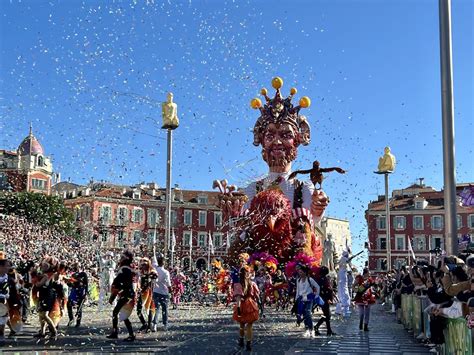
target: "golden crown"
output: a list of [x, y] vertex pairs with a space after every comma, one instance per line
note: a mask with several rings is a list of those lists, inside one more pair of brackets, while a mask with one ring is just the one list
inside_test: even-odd
[[270, 99], [266, 88], [262, 88], [260, 93], [267, 100], [264, 106], [261, 100], [257, 98], [252, 99], [250, 104], [253, 109], [259, 109], [261, 114], [256, 123], [253, 130], [254, 136], [254, 140], [253, 144], [257, 146], [261, 144], [263, 140], [263, 135], [268, 124], [272, 123], [277, 124], [289, 124], [299, 133], [300, 143], [304, 145], [308, 145], [310, 141], [310, 127], [305, 116], [299, 114], [300, 108], [307, 108], [311, 105], [311, 101], [309, 97], [305, 96], [300, 99], [298, 106], [293, 106], [292, 101], [293, 97], [297, 92], [297, 88], [290, 88], [290, 94], [287, 98], [283, 98], [280, 90], [283, 85], [283, 80], [279, 77], [272, 78], [272, 86], [276, 91], [274, 98]]

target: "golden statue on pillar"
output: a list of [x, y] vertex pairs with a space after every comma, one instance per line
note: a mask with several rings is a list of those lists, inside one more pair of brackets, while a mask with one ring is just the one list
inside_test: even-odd
[[396, 161], [395, 156], [391, 153], [391, 149], [387, 146], [384, 150], [384, 154], [383, 156], [379, 158], [378, 171], [379, 172], [393, 172], [395, 169]]
[[179, 120], [177, 114], [177, 104], [173, 102], [173, 93], [169, 92], [167, 96], [167, 101], [162, 103], [162, 120], [163, 122], [162, 129], [168, 129], [175, 130], [179, 125]]

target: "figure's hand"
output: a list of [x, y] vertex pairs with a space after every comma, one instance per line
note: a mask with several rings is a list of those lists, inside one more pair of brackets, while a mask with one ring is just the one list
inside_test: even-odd
[[302, 231], [298, 230], [300, 231], [297, 231], [295, 236], [294, 239], [295, 242], [297, 246], [301, 246], [305, 245], [307, 239], [306, 234]]
[[321, 190], [314, 190], [312, 197], [311, 211], [314, 217], [321, 217], [323, 214], [327, 206], [328, 206], [329, 200], [328, 196]]
[[225, 219], [231, 218], [239, 216], [242, 212], [245, 204], [248, 199], [246, 195], [242, 194], [234, 193], [231, 195], [227, 193], [219, 195], [219, 206], [222, 210], [225, 217]]

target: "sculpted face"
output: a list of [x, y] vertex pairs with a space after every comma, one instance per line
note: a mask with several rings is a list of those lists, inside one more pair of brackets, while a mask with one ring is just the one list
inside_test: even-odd
[[173, 93], [169, 92], [167, 95], [167, 99], [169, 103], [172, 103], [173, 101]]
[[296, 159], [297, 153], [298, 139], [297, 134], [292, 126], [288, 124], [274, 124], [272, 123], [267, 126], [263, 137], [262, 150], [262, 154], [264, 161], [266, 161], [270, 168], [286, 168], [292, 161]]

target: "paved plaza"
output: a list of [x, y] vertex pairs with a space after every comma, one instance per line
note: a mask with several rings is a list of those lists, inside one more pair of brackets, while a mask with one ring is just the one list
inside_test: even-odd
[[[87, 308], [84, 317], [84, 327], [78, 329], [64, 327], [60, 329], [63, 334], [54, 342], [34, 339], [33, 334], [38, 330], [35, 315], [31, 318], [32, 324], [27, 326], [22, 334], [12, 339], [8, 339], [4, 352], [26, 353], [39, 352], [57, 353], [61, 352], [116, 353], [149, 353], [160, 352], [176, 354], [231, 354], [244, 353], [237, 345], [237, 325], [232, 321], [230, 308], [218, 307], [200, 307], [196, 305], [184, 305], [180, 310], [170, 310], [170, 325], [168, 331], [159, 328], [157, 333], [143, 334], [137, 333], [137, 340], [133, 343], [126, 343], [121, 340], [109, 340], [104, 337], [110, 330], [110, 310], [98, 312], [96, 308]], [[293, 317], [286, 313], [269, 310], [266, 317], [255, 325], [255, 335], [252, 353], [259, 354], [403, 354], [419, 354], [428, 353], [427, 348], [420, 345], [380, 306], [374, 306], [371, 328], [368, 333], [359, 331], [357, 317], [355, 313], [349, 320], [334, 319], [334, 330], [339, 335], [332, 337], [323, 336], [313, 339], [306, 339], [302, 337], [304, 329], [296, 327]], [[138, 320], [134, 314], [132, 321], [138, 329]], [[123, 328], [120, 336], [123, 340], [126, 336]]]

